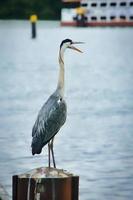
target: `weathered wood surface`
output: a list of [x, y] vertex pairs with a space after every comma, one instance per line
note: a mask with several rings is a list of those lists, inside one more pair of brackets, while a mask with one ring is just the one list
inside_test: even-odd
[[63, 170], [52, 168], [45, 168], [41, 168], [35, 169], [27, 173], [13, 176], [13, 200], [78, 200], [79, 192], [79, 177], [67, 172]]

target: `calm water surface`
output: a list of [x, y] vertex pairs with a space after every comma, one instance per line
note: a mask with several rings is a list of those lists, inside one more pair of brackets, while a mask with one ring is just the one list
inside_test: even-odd
[[38, 36], [36, 40], [32, 40], [30, 36], [30, 24], [25, 21], [1, 21], [0, 24], [0, 173], [0, 183], [4, 184], [11, 197], [11, 179], [13, 174], [18, 174], [34, 168], [47, 165], [47, 147], [45, 147], [42, 154], [32, 157], [30, 148], [31, 138], [31, 131], [39, 109], [56, 87], [58, 72], [58, 51], [61, 40], [65, 38], [71, 38], [76, 41], [83, 41], [86, 43], [80, 47], [85, 53], [81, 54], [67, 50], [65, 57], [66, 77], [66, 87], [65, 94], [68, 107], [68, 117], [66, 123], [57, 136], [55, 142], [55, 151], [57, 164], [58, 168], [63, 168], [80, 176], [80, 200], [133, 200], [133, 28], [61, 28], [58, 23], [48, 22], [38, 22]]

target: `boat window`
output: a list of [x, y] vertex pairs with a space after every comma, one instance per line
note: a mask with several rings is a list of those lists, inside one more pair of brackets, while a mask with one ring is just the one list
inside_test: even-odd
[[95, 20], [96, 22], [97, 18], [96, 16], [92, 16], [91, 19], [91, 20]]
[[87, 7], [89, 5], [86, 3], [82, 3], [81, 6], [83, 7]]
[[97, 5], [97, 3], [92, 3], [91, 5], [92, 7], [96, 7]]
[[101, 20], [106, 20], [106, 16], [101, 16]]
[[110, 6], [116, 6], [117, 5], [116, 2], [112, 2], [111, 1]]
[[130, 20], [133, 20], [133, 14], [131, 17], [130, 15]]
[[120, 6], [126, 6], [126, 2], [122, 2], [121, 1]]
[[133, 2], [130, 2], [130, 6], [133, 6]]
[[101, 5], [100, 3], [101, 7], [106, 7], [107, 5], [107, 3], [101, 3]]
[[110, 16], [110, 19], [113, 20], [117, 17], [115, 16]]
[[126, 16], [122, 15], [121, 14], [120, 19], [121, 19], [125, 20], [126, 18]]

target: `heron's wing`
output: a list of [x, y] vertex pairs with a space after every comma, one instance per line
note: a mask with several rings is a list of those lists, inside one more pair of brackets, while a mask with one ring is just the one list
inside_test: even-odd
[[39, 112], [39, 113], [38, 115], [35, 123], [32, 130], [32, 138], [35, 134], [36, 136], [44, 127], [44, 122], [46, 122], [49, 115], [50, 109], [52, 108], [53, 100], [54, 100], [52, 96], [50, 96], [50, 97], [43, 106]]
[[49, 118], [48, 116], [46, 123], [45, 124], [45, 136], [43, 141], [44, 145], [52, 138], [54, 137], [54, 136], [59, 130], [65, 122], [66, 120], [66, 106], [65, 101], [62, 101], [58, 102], [54, 108], [53, 108], [49, 114]]
[[40, 111], [34, 126], [32, 132], [32, 136], [37, 138], [41, 138], [41, 139], [43, 146], [51, 139], [54, 137], [54, 136], [59, 130], [64, 123], [66, 119], [66, 104], [64, 100], [60, 100], [59, 98], [53, 96], [52, 95], [44, 105]]

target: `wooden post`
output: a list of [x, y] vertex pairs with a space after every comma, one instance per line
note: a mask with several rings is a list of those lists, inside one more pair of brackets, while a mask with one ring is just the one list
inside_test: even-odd
[[32, 38], [36, 38], [37, 33], [36, 29], [37, 15], [32, 15], [30, 16], [31, 26]]
[[45, 168], [41, 168], [35, 169], [27, 173], [13, 176], [13, 200], [78, 200], [79, 198], [79, 177], [69, 173], [63, 170], [52, 168]]

